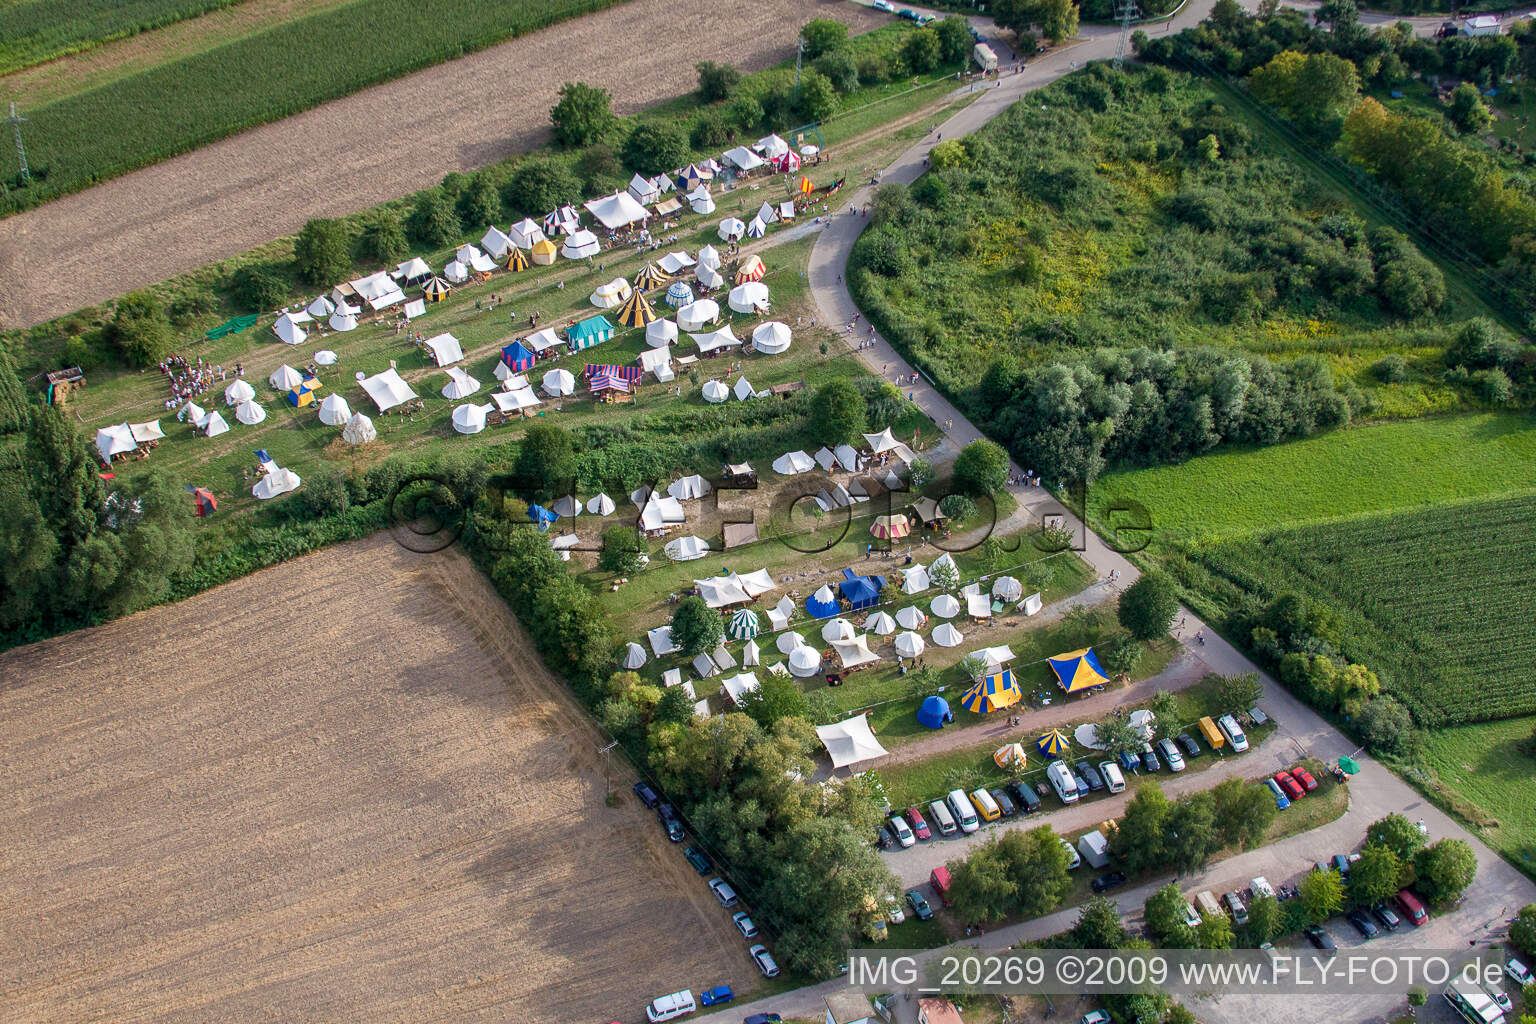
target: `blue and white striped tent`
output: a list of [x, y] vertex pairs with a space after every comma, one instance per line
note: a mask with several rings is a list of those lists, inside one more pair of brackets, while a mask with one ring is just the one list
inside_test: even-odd
[[691, 287], [683, 281], [676, 281], [669, 287], [665, 297], [667, 304], [675, 307], [679, 307], [689, 304], [695, 299]]

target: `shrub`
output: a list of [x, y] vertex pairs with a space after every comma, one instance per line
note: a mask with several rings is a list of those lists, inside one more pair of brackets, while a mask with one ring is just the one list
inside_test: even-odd
[[945, 64], [962, 64], [968, 60], [973, 50], [973, 42], [967, 20], [961, 15], [949, 15], [932, 26], [940, 45], [940, 61]]
[[1414, 319], [1426, 316], [1437, 310], [1445, 302], [1446, 293], [1443, 275], [1438, 267], [1428, 259], [1401, 233], [1384, 226], [1371, 233], [1370, 238], [1378, 292], [1387, 309], [1406, 319]]
[[588, 192], [606, 192], [611, 191], [620, 184], [617, 179], [621, 169], [618, 159], [607, 144], [599, 142], [588, 146], [577, 159], [576, 170], [582, 180], [584, 189]]
[[289, 290], [282, 278], [269, 266], [257, 264], [238, 268], [232, 278], [232, 288], [237, 299], [244, 308], [257, 312], [272, 310], [282, 304]]
[[560, 99], [550, 112], [556, 140], [567, 147], [585, 146], [599, 140], [616, 125], [617, 120], [611, 108], [611, 100], [607, 91], [579, 82], [562, 85]]
[[680, 130], [671, 124], [650, 122], [636, 125], [624, 143], [623, 156], [626, 165], [640, 174], [651, 176], [672, 170], [685, 163], [689, 155], [689, 143]]
[[1412, 732], [1413, 722], [1408, 709], [1391, 695], [1382, 694], [1366, 703], [1354, 720], [1354, 724], [1364, 744], [1375, 753], [1400, 754], [1407, 750]]
[[903, 46], [903, 56], [911, 72], [915, 74], [923, 74], [934, 70], [939, 64], [941, 53], [941, 45], [937, 33], [930, 29], [922, 29], [908, 36]]
[[836, 112], [838, 105], [836, 90], [830, 80], [824, 75], [814, 69], [804, 73], [801, 84], [799, 106], [802, 114], [807, 120], [818, 123], [827, 120]]
[[565, 161], [543, 159], [524, 161], [517, 166], [502, 190], [506, 205], [528, 216], [538, 218], [562, 205], [575, 203], [582, 198], [582, 185]]
[[648, 548], [642, 535], [634, 527], [616, 524], [605, 529], [602, 536], [603, 546], [598, 558], [598, 567], [618, 575], [630, 575], [639, 571], [644, 565]]
[[730, 130], [723, 115], [718, 110], [706, 110], [701, 112], [694, 122], [690, 134], [690, 141], [695, 149], [711, 149], [722, 146], [730, 139]]
[[900, 239], [894, 231], [878, 228], [866, 233], [857, 244], [859, 260], [862, 265], [872, 272], [888, 278], [900, 278], [912, 268], [912, 259], [905, 242]]
[[305, 515], [313, 517], [339, 516], [347, 510], [349, 503], [349, 495], [344, 477], [337, 471], [315, 473], [305, 478], [299, 501], [292, 507], [302, 510]]
[[155, 364], [172, 350], [175, 339], [159, 299], [148, 290], [129, 294], [118, 301], [109, 329], [110, 339], [123, 357], [136, 366], [147, 367]]
[[952, 168], [966, 166], [969, 162], [969, 156], [963, 144], [957, 140], [951, 139], [940, 142], [931, 149], [929, 156], [931, 165], [934, 170], [940, 171]]
[[214, 294], [204, 289], [196, 289], [178, 296], [169, 307], [170, 322], [177, 327], [186, 327], [215, 313], [218, 308], [218, 300]]
[[295, 241], [295, 265], [301, 277], [310, 284], [322, 286], [332, 284], [346, 277], [352, 265], [352, 240], [346, 225], [340, 220], [312, 219], [307, 222]]
[[409, 236], [419, 243], [437, 248], [451, 245], [460, 235], [462, 227], [448, 200], [440, 190], [433, 189], [422, 193], [414, 204], [406, 225]]
[[477, 233], [480, 228], [490, 226], [501, 219], [502, 203], [497, 187], [489, 174], [482, 172], [473, 176], [457, 198], [456, 209], [461, 226]]
[[365, 257], [377, 263], [386, 265], [401, 262], [409, 253], [409, 247], [404, 228], [398, 215], [392, 210], [386, 209], [380, 211], [370, 219], [364, 228], [362, 238], [362, 250]]
[[1462, 133], [1479, 133], [1487, 130], [1492, 120], [1491, 112], [1474, 83], [1464, 81], [1452, 90], [1450, 97], [1449, 119]]
[[813, 61], [824, 54], [843, 49], [847, 46], [848, 36], [848, 28], [843, 23], [829, 19], [815, 18], [804, 24], [800, 34], [805, 44], [804, 56]]
[[763, 123], [766, 115], [763, 105], [756, 97], [749, 95], [741, 95], [732, 100], [726, 111], [726, 120], [733, 128], [743, 131], [752, 131]]
[[1371, 369], [1372, 374], [1380, 381], [1384, 383], [1395, 383], [1404, 380], [1407, 375], [1407, 364], [1405, 358], [1395, 353], [1383, 357], [1374, 364]]
[[863, 431], [866, 423], [866, 408], [864, 398], [852, 383], [844, 379], [833, 379], [819, 387], [812, 400], [811, 428], [822, 442], [830, 445], [850, 441]]
[[954, 465], [953, 476], [955, 484], [963, 493], [978, 497], [998, 493], [1006, 487], [1009, 468], [1008, 455], [1000, 445], [986, 439], [979, 439], [966, 445], [957, 458]]
[[815, 70], [827, 78], [838, 92], [848, 93], [857, 89], [859, 82], [859, 73], [852, 56], [840, 51], [826, 54], [817, 59], [813, 64]]
[[1490, 404], [1507, 404], [1513, 396], [1513, 385], [1507, 374], [1498, 366], [1476, 371], [1471, 378], [1472, 384], [1479, 397]]
[[1144, 642], [1158, 639], [1166, 634], [1178, 609], [1177, 591], [1172, 581], [1160, 572], [1150, 571], [1128, 586], [1119, 598], [1117, 613], [1118, 621], [1134, 637]]
[[953, 521], [965, 521], [974, 517], [977, 513], [977, 507], [974, 501], [962, 494], [951, 494], [944, 497], [939, 504], [940, 510]]
[[858, 79], [860, 84], [866, 86], [876, 85], [886, 81], [889, 70], [886, 61], [877, 54], [867, 53], [860, 55], [856, 61]]
[[701, 99], [707, 104], [727, 99], [739, 82], [741, 77], [740, 72], [731, 64], [718, 64], [712, 61], [703, 61], [696, 65]]

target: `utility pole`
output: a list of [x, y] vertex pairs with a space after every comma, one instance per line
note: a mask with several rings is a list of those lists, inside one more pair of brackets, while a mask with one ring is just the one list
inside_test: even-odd
[[1135, 0], [1116, 0], [1115, 15], [1120, 24], [1120, 31], [1115, 55], [1113, 61], [1113, 67], [1117, 70], [1123, 69], [1125, 55], [1129, 48], [1129, 41], [1131, 26], [1140, 14], [1138, 6]]
[[800, 95], [801, 74], [803, 55], [805, 44], [803, 35], [797, 41], [797, 49], [795, 71], [795, 94], [797, 101]]
[[13, 100], [9, 107], [9, 117], [4, 119], [4, 123], [10, 124], [13, 129], [20, 170], [19, 180], [23, 186], [30, 182], [30, 176], [20, 126], [29, 120], [17, 114], [16, 105]]

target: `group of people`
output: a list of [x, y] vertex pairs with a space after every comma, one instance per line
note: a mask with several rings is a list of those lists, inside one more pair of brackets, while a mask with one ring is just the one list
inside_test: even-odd
[[1010, 486], [1040, 486], [1041, 479], [1039, 475], [1032, 470], [1026, 470], [1019, 474], [1014, 474], [1010, 475], [1009, 482]]
[[[193, 362], [175, 352], [159, 362], [159, 368], [166, 377], [172, 394], [165, 402], [165, 408], [172, 409], [183, 403], [194, 399], [227, 379], [227, 373], [221, 364], [214, 364], [199, 355]], [[244, 375], [243, 366], [237, 363], [234, 372], [237, 377]]]

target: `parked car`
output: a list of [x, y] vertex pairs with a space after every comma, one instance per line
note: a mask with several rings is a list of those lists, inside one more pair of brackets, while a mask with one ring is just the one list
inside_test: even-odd
[[1004, 788], [1014, 798], [1020, 809], [1021, 813], [1028, 814], [1037, 812], [1040, 808], [1041, 804], [1039, 796], [1026, 784], [1019, 782], [1011, 782]]
[[1063, 838], [1059, 840], [1068, 853], [1068, 862], [1067, 869], [1070, 871], [1080, 866], [1082, 859], [1080, 853], [1074, 845]]
[[906, 810], [906, 817], [913, 832], [918, 840], [928, 840], [933, 836], [926, 820], [919, 809], [915, 806]]
[[1375, 905], [1372, 909], [1372, 913], [1383, 928], [1390, 932], [1395, 930], [1401, 925], [1401, 918], [1386, 903], [1382, 902]]
[[1341, 878], [1347, 878], [1350, 873], [1351, 864], [1349, 856], [1345, 854], [1336, 854], [1332, 859], [1331, 866], [1340, 873]]
[[1072, 776], [1077, 786], [1079, 798], [1087, 796], [1092, 791], [1092, 787], [1079, 768], [1075, 768], [1072, 772]]
[[1085, 779], [1092, 792], [1098, 792], [1106, 789], [1106, 783], [1100, 772], [1087, 760], [1079, 761], [1076, 767], [1078, 775]]
[[1319, 872], [1326, 872], [1332, 869], [1331, 864], [1327, 861], [1315, 861], [1312, 870]]
[[1309, 793], [1317, 789], [1317, 781], [1306, 768], [1298, 767], [1292, 770], [1291, 774], [1302, 786]]
[[1110, 794], [1117, 794], [1124, 791], [1126, 787], [1124, 775], [1118, 765], [1111, 761], [1100, 762], [1099, 770]]
[[701, 994], [700, 1003], [704, 1006], [709, 1006], [727, 1003], [734, 1000], [734, 994], [729, 985], [720, 985], [707, 990]]
[[1133, 754], [1127, 751], [1121, 751], [1117, 756], [1117, 760], [1124, 771], [1131, 774], [1140, 774], [1141, 761]]
[[1330, 956], [1334, 955], [1337, 949], [1336, 943], [1331, 936], [1319, 926], [1314, 925], [1305, 929], [1305, 936], [1314, 947], [1325, 952]]
[[1290, 805], [1290, 800], [1281, 789], [1279, 785], [1271, 778], [1266, 778], [1264, 781], [1265, 786], [1269, 789], [1279, 810], [1287, 809]]
[[1347, 919], [1360, 933], [1364, 939], [1369, 940], [1379, 937], [1380, 931], [1365, 910], [1357, 909], [1352, 911], [1347, 915]]
[[758, 936], [758, 930], [751, 918], [745, 911], [739, 911], [732, 915], [732, 922], [745, 939], [752, 939]]
[[1156, 748], [1171, 772], [1177, 773], [1185, 770], [1185, 763], [1177, 745], [1170, 739], [1164, 738], [1158, 741]]
[[906, 893], [907, 900], [918, 920], [923, 921], [932, 919], [933, 913], [931, 907], [919, 889], [913, 888]]
[[902, 18], [916, 22], [920, 20], [920, 15], [911, 9], [907, 8], [903, 8], [897, 11], [897, 15]]
[[743, 1020], [743, 1024], [782, 1024], [783, 1017], [776, 1013], [760, 1013], [747, 1016]]
[[1183, 920], [1186, 925], [1191, 928], [1198, 928], [1201, 924], [1203, 920], [1200, 914], [1196, 909], [1193, 903], [1186, 900]]
[[1128, 878], [1123, 872], [1111, 871], [1094, 878], [1090, 884], [1093, 892], [1102, 893], [1125, 884]]
[[691, 846], [685, 852], [685, 858], [692, 867], [701, 875], [706, 875], [712, 870], [712, 864], [701, 848], [697, 846]]
[[660, 802], [660, 797], [651, 786], [642, 781], [635, 784], [632, 788], [634, 795], [639, 798], [645, 808], [655, 810]]
[[894, 836], [896, 841], [903, 849], [913, 847], [916, 843], [916, 837], [904, 818], [899, 815], [890, 815], [888, 822], [888, 828]]
[[1079, 1024], [1112, 1024], [1112, 1019], [1106, 1011], [1102, 1010], [1093, 1010], [1086, 1014], [1080, 1019]]
[[888, 849], [895, 844], [895, 838], [887, 826], [883, 825], [877, 828], [875, 842], [877, 847], [882, 850]]
[[1002, 787], [988, 791], [1004, 818], [1012, 817], [1017, 813], [1018, 808]]
[[715, 895], [723, 907], [728, 908], [734, 907], [738, 903], [738, 898], [733, 889], [727, 882], [720, 878], [714, 878], [709, 881], [708, 886]]
[[1504, 966], [1504, 973], [1512, 981], [1523, 989], [1534, 981], [1532, 972], [1522, 961], [1512, 957]]
[[670, 841], [675, 842], [681, 842], [685, 837], [685, 832], [682, 823], [675, 810], [669, 803], [662, 803], [657, 808], [658, 818], [665, 830]]
[[771, 978], [778, 976], [780, 972], [779, 968], [766, 946], [759, 944], [749, 948], [748, 953], [764, 977]]
[[1249, 750], [1249, 743], [1244, 733], [1233, 715], [1228, 714], [1220, 717], [1217, 723], [1224, 734], [1234, 752], [1241, 753]]
[[1201, 752], [1201, 748], [1197, 739], [1187, 732], [1179, 734], [1176, 740], [1184, 752], [1187, 758], [1194, 758], [1199, 756]]
[[1233, 890], [1224, 894], [1223, 899], [1227, 910], [1236, 925], [1241, 926], [1248, 924], [1248, 913], [1240, 895]]
[[895, 13], [895, 9], [893, 5], [886, 0], [873, 0], [872, 9], [883, 11], [889, 13]]
[[1291, 801], [1299, 800], [1305, 795], [1305, 791], [1301, 784], [1288, 772], [1282, 771], [1274, 775], [1274, 780], [1279, 784]]
[[1141, 765], [1144, 771], [1151, 773], [1158, 772], [1161, 768], [1161, 763], [1156, 753], [1150, 745], [1145, 745], [1139, 755]]
[[886, 917], [890, 924], [900, 924], [905, 922], [906, 916], [901, 904], [894, 896], [888, 896], [887, 901], [888, 905]]

